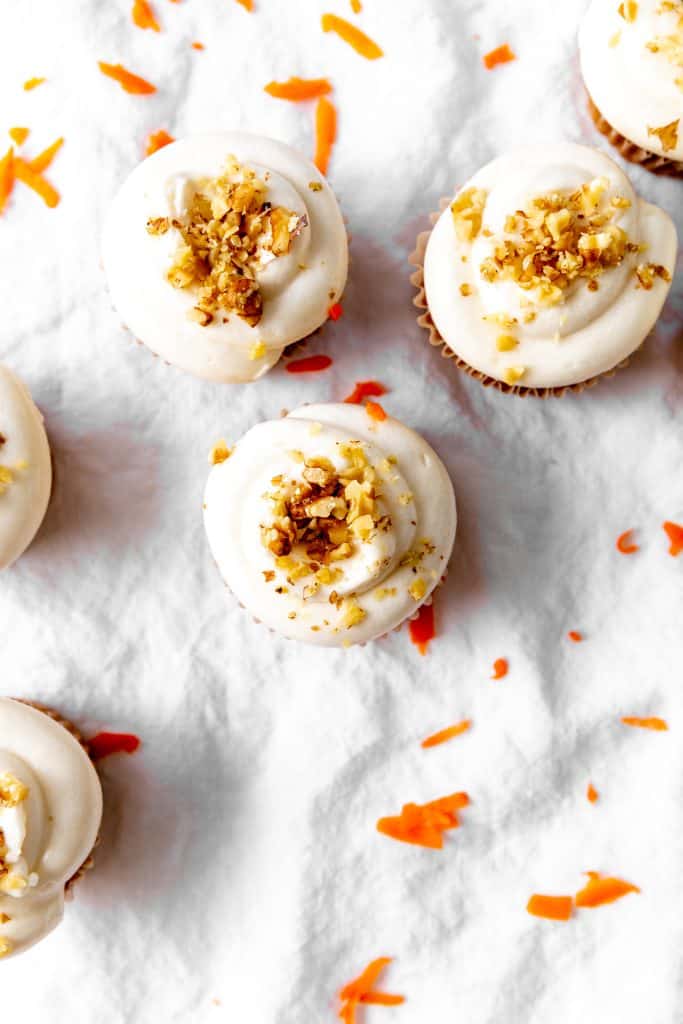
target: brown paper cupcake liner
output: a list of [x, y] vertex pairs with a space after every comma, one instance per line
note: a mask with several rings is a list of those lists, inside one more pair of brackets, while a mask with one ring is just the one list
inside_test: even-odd
[[596, 127], [620, 153], [625, 159], [655, 174], [666, 176], [683, 177], [683, 162], [670, 159], [640, 147], [630, 141], [616, 130], [604, 117], [593, 101], [589, 94], [587, 94], [589, 112]]
[[[90, 752], [88, 743], [74, 724], [50, 707], [41, 703], [20, 698], [13, 698], [18, 702], [34, 708], [50, 718], [72, 735], [90, 757]], [[85, 860], [70, 879], [65, 883], [65, 893], [69, 898], [73, 897], [73, 888], [76, 884], [94, 865], [94, 852], [99, 842], [99, 834], [93, 848]]]
[[[558, 387], [533, 388], [520, 385], [511, 385], [475, 369], [453, 351], [438, 331], [429, 311], [424, 284], [424, 259], [428, 241], [432, 229], [419, 233], [416, 242], [416, 247], [409, 257], [410, 264], [416, 268], [409, 279], [417, 291], [412, 303], [419, 309], [424, 311], [417, 319], [418, 325], [427, 331], [429, 344], [436, 348], [440, 348], [442, 357], [451, 360], [456, 366], [485, 387], [490, 387], [505, 394], [513, 394], [522, 397], [532, 397], [545, 399], [553, 397], [560, 397], [569, 392], [577, 394], [595, 386], [599, 380], [614, 376], [617, 371], [627, 366], [633, 353], [607, 371], [577, 383]], [[434, 225], [447, 205], [451, 202], [451, 198], [441, 198], [439, 211], [430, 214], [430, 223]]]

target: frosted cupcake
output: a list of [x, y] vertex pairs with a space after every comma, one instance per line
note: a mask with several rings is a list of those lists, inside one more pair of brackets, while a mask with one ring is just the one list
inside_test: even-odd
[[0, 698], [0, 955], [5, 957], [21, 953], [41, 940], [59, 924], [63, 916], [65, 894], [69, 884], [87, 867], [91, 851], [96, 841], [102, 814], [102, 792], [95, 769], [69, 723], [54, 714], [12, 699]]
[[185, 138], [161, 149], [136, 168], [115, 197], [106, 222], [103, 243], [103, 261], [114, 306], [134, 335], [167, 361], [202, 378], [225, 382], [246, 382], [258, 378], [272, 368], [288, 345], [304, 339], [323, 324], [330, 308], [340, 299], [346, 282], [348, 258], [346, 232], [337, 201], [326, 180], [309, 160], [280, 142], [251, 134], [228, 133]]
[[385, 634], [415, 614], [444, 576], [455, 539], [456, 507], [452, 485], [443, 463], [422, 437], [372, 405], [373, 418], [365, 408], [348, 404], [322, 404], [302, 407], [282, 419], [258, 424], [241, 439], [232, 452], [222, 444], [215, 449], [205, 495], [204, 520], [212, 554], [227, 585], [253, 617], [289, 638], [326, 646], [346, 646], [367, 642]]
[[23, 553], [33, 540], [43, 520], [50, 498], [52, 483], [52, 473], [50, 451], [42, 416], [23, 383], [7, 368], [0, 364], [0, 570], [8, 567]]
[[430, 235], [421, 237], [413, 260], [420, 266], [413, 280], [420, 290], [415, 304], [429, 310], [419, 321], [429, 330], [432, 344], [443, 345], [458, 365], [487, 385], [523, 394], [559, 395], [569, 388], [579, 389], [624, 365], [655, 325], [669, 290], [676, 257], [676, 231], [667, 213], [637, 197], [629, 181], [617, 165], [601, 152], [570, 143], [519, 149], [488, 164], [461, 189], [437, 221]]
[[596, 125], [625, 158], [658, 173], [683, 174], [683, 0], [593, 0], [582, 22], [579, 35], [580, 58], [583, 77], [589, 96], [591, 114]]

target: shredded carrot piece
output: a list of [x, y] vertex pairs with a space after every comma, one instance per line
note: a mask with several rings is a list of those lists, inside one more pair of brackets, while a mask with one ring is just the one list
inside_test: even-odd
[[292, 361], [286, 365], [286, 371], [293, 374], [324, 371], [329, 368], [333, 362], [332, 358], [326, 355], [319, 354]]
[[571, 896], [551, 896], [539, 894], [533, 894], [530, 898], [527, 905], [527, 912], [533, 916], [558, 921], [568, 921], [572, 916], [573, 900]]
[[668, 731], [668, 725], [666, 721], [658, 717], [623, 717], [621, 720], [623, 724], [634, 727], [649, 729], [655, 731]]
[[380, 58], [384, 55], [382, 49], [368, 36], [345, 19], [329, 13], [322, 15], [321, 23], [323, 32], [334, 32], [344, 41], [350, 45], [357, 53], [369, 60], [374, 60]]
[[134, 0], [133, 6], [131, 12], [132, 21], [139, 29], [150, 29], [156, 32], [160, 32], [160, 27], [155, 17], [152, 7], [147, 0]]
[[420, 608], [417, 617], [409, 621], [409, 633], [411, 642], [415, 644], [423, 657], [427, 653], [429, 642], [436, 637], [434, 618], [434, 607], [433, 602], [430, 604], [423, 604]]
[[253, 12], [253, 0], [236, 0], [243, 8], [249, 12]]
[[174, 137], [164, 130], [160, 130], [149, 134], [146, 141], [145, 153], [146, 157], [151, 155], [167, 145], [175, 141]]
[[315, 99], [328, 94], [332, 91], [332, 86], [326, 78], [314, 79], [304, 79], [297, 77], [291, 77], [287, 82], [270, 81], [263, 89], [272, 97], [293, 102], [297, 102]]
[[679, 555], [683, 550], [683, 526], [669, 521], [663, 523], [663, 527], [670, 541], [669, 554], [675, 557]]
[[114, 65], [99, 61], [98, 65], [101, 71], [105, 76], [109, 77], [118, 82], [125, 91], [134, 95], [148, 95], [156, 92], [156, 87], [143, 78], [136, 75], [129, 71], [120, 64]]
[[433, 849], [441, 849], [443, 845], [443, 833], [448, 830], [458, 828], [460, 823], [456, 812], [470, 803], [467, 793], [460, 792], [422, 805], [418, 805], [411, 803], [404, 805], [400, 815], [387, 817], [379, 819], [376, 827], [380, 833], [396, 840]]
[[378, 422], [384, 422], [387, 418], [387, 414], [380, 404], [369, 400], [366, 403], [365, 408], [370, 418]]
[[350, 0], [350, 5], [353, 12], [357, 14], [361, 13], [362, 9], [362, 5], [361, 0]]
[[60, 195], [48, 181], [38, 172], [34, 171], [29, 163], [20, 158], [15, 158], [14, 163], [15, 177], [24, 183], [39, 195], [48, 207], [53, 208], [57, 206], [60, 200]]
[[32, 169], [36, 172], [41, 174], [50, 167], [54, 159], [64, 142], [63, 136], [57, 139], [48, 147], [31, 160], [29, 162]]
[[15, 168], [14, 151], [11, 146], [7, 152], [0, 160], [0, 214], [1, 216], [12, 193], [15, 180]]
[[499, 65], [516, 60], [516, 56], [507, 43], [505, 43], [486, 54], [483, 58], [483, 63], [488, 70], [493, 69]]
[[193, 49], [197, 50], [198, 51], [203, 51], [206, 49], [205, 48], [204, 44], [198, 41], [194, 41], [191, 45]]
[[618, 551], [623, 554], [631, 554], [639, 550], [639, 546], [632, 542], [633, 529], [629, 529], [623, 533], [617, 538], [616, 545]]
[[363, 994], [358, 1001], [365, 1005], [378, 1005], [391, 1006], [400, 1005], [405, 1002], [405, 997], [377, 991]]
[[342, 1004], [338, 1016], [346, 1024], [355, 1024], [355, 1011], [358, 1004], [391, 1006], [402, 1004], [406, 999], [402, 996], [376, 991], [374, 987], [380, 975], [391, 962], [391, 958], [383, 957], [372, 961], [359, 976], [341, 989], [339, 996]]
[[570, 630], [567, 635], [570, 640], [575, 643], [579, 643], [583, 641], [583, 635], [578, 631]]
[[361, 404], [366, 397], [379, 397], [387, 393], [387, 389], [380, 383], [375, 381], [364, 381], [360, 382], [356, 382], [353, 392], [348, 397], [344, 399], [344, 402], [350, 404]]
[[504, 658], [499, 658], [494, 661], [493, 665], [494, 673], [491, 678], [495, 680], [501, 679], [507, 675], [509, 668], [508, 660]]
[[599, 799], [599, 795], [592, 783], [589, 783], [587, 788], [586, 795], [588, 801], [592, 803], [596, 803]]
[[30, 133], [28, 127], [11, 127], [8, 133], [14, 142], [20, 147], [27, 139]]
[[343, 316], [343, 307], [341, 303], [337, 302], [330, 306], [327, 312], [328, 314], [328, 318], [336, 322]]
[[31, 91], [39, 86], [47, 80], [43, 77], [34, 77], [24, 82], [23, 87], [24, 91]]
[[336, 140], [337, 130], [337, 115], [335, 106], [324, 96], [319, 99], [316, 108], [315, 120], [316, 134], [316, 144], [314, 162], [321, 173], [326, 175], [333, 147]]
[[616, 877], [602, 877], [596, 872], [587, 872], [589, 880], [583, 889], [578, 892], [575, 897], [575, 903], [577, 907], [593, 908], [614, 902], [629, 893], [640, 893], [640, 888]]
[[464, 720], [456, 724], [446, 728], [426, 738], [421, 744], [422, 748], [427, 749], [439, 745], [452, 739], [462, 734], [471, 728], [471, 720]]

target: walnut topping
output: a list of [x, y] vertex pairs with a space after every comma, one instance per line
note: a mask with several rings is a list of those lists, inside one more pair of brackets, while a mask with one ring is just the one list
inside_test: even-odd
[[497, 350], [502, 352], [511, 350], [517, 347], [518, 343], [517, 339], [511, 335], [501, 334], [496, 338], [496, 346]]
[[263, 358], [266, 354], [267, 350], [264, 342], [261, 340], [251, 346], [248, 353], [250, 360], [255, 361]]
[[523, 377], [526, 372], [526, 367], [522, 366], [509, 366], [503, 372], [503, 378], [505, 382], [510, 385], [514, 385], [516, 383]]
[[658, 264], [649, 263], [647, 264], [641, 264], [636, 267], [635, 273], [640, 286], [647, 290], [651, 290], [657, 278], [663, 279], [667, 283], [671, 281], [671, 275], [665, 266]]
[[418, 576], [410, 585], [408, 589], [409, 594], [414, 601], [420, 601], [425, 595], [427, 590], [427, 586], [424, 578]]
[[204, 327], [210, 324], [218, 313], [234, 313], [253, 327], [260, 322], [263, 310], [263, 299], [256, 275], [261, 268], [274, 259], [289, 252], [294, 239], [305, 225], [305, 218], [281, 206], [273, 207], [267, 199], [267, 185], [249, 168], [241, 165], [231, 156], [222, 175], [214, 179], [201, 179], [194, 183], [195, 190], [182, 219], [150, 218], [147, 223], [147, 231], [153, 235], [165, 234], [171, 227], [178, 231], [180, 239], [173, 262], [167, 272], [166, 278], [175, 289], [193, 289], [197, 301], [188, 316]]
[[366, 616], [365, 610], [359, 605], [355, 595], [351, 595], [343, 601], [341, 605], [341, 624], [344, 628], [349, 629], [363, 621]]
[[618, 12], [623, 19], [630, 23], [634, 23], [638, 15], [638, 3], [633, 0], [625, 0], [625, 2], [619, 3]]
[[390, 597], [394, 597], [397, 591], [395, 587], [380, 587], [373, 592], [373, 596], [379, 601], [385, 600]]
[[26, 785], [9, 772], [0, 774], [0, 807], [7, 808], [12, 808], [17, 806], [27, 798], [29, 791]]
[[12, 944], [9, 939], [4, 937], [0, 937], [0, 957], [4, 957], [11, 953], [13, 948]]
[[675, 149], [678, 144], [678, 134], [680, 118], [668, 124], [660, 127], [653, 127], [647, 126], [648, 136], [656, 136], [659, 140], [665, 153]]
[[460, 193], [453, 201], [450, 207], [457, 237], [462, 241], [470, 241], [477, 237], [481, 228], [482, 218], [487, 196], [485, 189], [469, 188]]
[[320, 182], [312, 181], [308, 185], [309, 189], [314, 192], [318, 192], [322, 190], [323, 186]]
[[467, 297], [471, 295], [473, 290], [471, 285], [467, 283], [462, 283], [459, 289], [460, 293], [463, 297]]
[[[671, 13], [677, 15], [677, 23], [669, 34], [657, 36], [645, 44], [650, 52], [664, 56], [674, 67], [683, 67], [683, 3], [679, 0], [662, 0], [656, 12], [660, 15]], [[683, 78], [679, 77], [674, 80], [679, 88], [683, 87]]]
[[621, 33], [622, 32], [618, 31], [611, 36], [608, 42], [609, 48], [615, 48], [619, 43], [621, 39]]
[[0, 465], [0, 496], [4, 493], [13, 479], [13, 470], [6, 466]]
[[222, 463], [228, 459], [231, 455], [232, 451], [228, 446], [224, 439], [221, 439], [215, 443], [209, 454], [209, 460], [210, 464], [214, 465]]
[[581, 278], [590, 280], [622, 262], [627, 254], [639, 248], [630, 242], [626, 232], [614, 222], [628, 200], [617, 196], [617, 203], [603, 201], [609, 184], [608, 178], [596, 178], [570, 193], [564, 192], [549, 193], [532, 199], [524, 210], [518, 210], [505, 221], [505, 235], [494, 241], [491, 255], [482, 262], [479, 272], [486, 281], [512, 281], [524, 290], [532, 292], [541, 305], [554, 305], [563, 300], [565, 292], [571, 284]]

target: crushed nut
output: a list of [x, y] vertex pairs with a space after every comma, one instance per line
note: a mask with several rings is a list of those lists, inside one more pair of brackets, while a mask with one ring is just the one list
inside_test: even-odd
[[641, 264], [636, 267], [635, 272], [637, 278], [640, 286], [646, 290], [651, 290], [657, 278], [663, 279], [667, 283], [671, 281], [671, 275], [667, 268], [660, 264], [647, 263], [649, 264]]
[[379, 601], [385, 600], [387, 598], [395, 596], [397, 591], [395, 587], [388, 588], [386, 587], [379, 587], [374, 592], [374, 597]]
[[314, 192], [318, 192], [322, 190], [323, 186], [320, 182], [312, 181], [308, 185], [309, 189]]
[[9, 939], [4, 937], [0, 937], [0, 957], [4, 957], [11, 953], [13, 948], [12, 944]]
[[503, 379], [507, 384], [512, 385], [519, 381], [524, 375], [526, 371], [526, 367], [522, 366], [512, 366], [506, 368], [503, 372]]
[[341, 609], [341, 624], [344, 628], [349, 629], [363, 621], [366, 616], [365, 610], [359, 605], [355, 595], [351, 595], [342, 602]]
[[0, 807], [7, 808], [12, 808], [17, 806], [27, 798], [29, 791], [26, 785], [9, 772], [0, 774]]
[[638, 3], [633, 0], [626, 0], [620, 4], [618, 8], [618, 12], [623, 19], [628, 22], [631, 23], [635, 22], [638, 14]]
[[462, 241], [470, 241], [477, 237], [481, 228], [483, 212], [486, 203], [487, 195], [485, 190], [474, 188], [469, 188], [460, 193], [453, 201], [450, 207], [457, 237]]
[[13, 472], [9, 467], [0, 465], [0, 495], [2, 495], [7, 489], [9, 485], [13, 480], [14, 477]]
[[418, 577], [409, 586], [408, 591], [413, 600], [420, 601], [425, 596], [427, 589], [426, 582], [422, 577]]
[[473, 290], [471, 285], [467, 283], [462, 283], [459, 289], [460, 293], [463, 297], [467, 297], [471, 295]]
[[518, 343], [517, 339], [511, 335], [502, 334], [497, 337], [496, 342], [496, 346], [497, 350], [503, 352], [512, 350], [517, 347]]
[[668, 124], [660, 127], [647, 127], [648, 136], [654, 136], [658, 138], [665, 153], [675, 149], [678, 144], [678, 134], [680, 118]]
[[209, 454], [209, 463], [213, 465], [219, 464], [224, 462], [231, 456], [232, 451], [227, 444], [224, 439], [221, 439], [215, 443]]
[[252, 345], [249, 350], [249, 359], [253, 361], [261, 359], [266, 355], [267, 350], [263, 341], [261, 340]]

